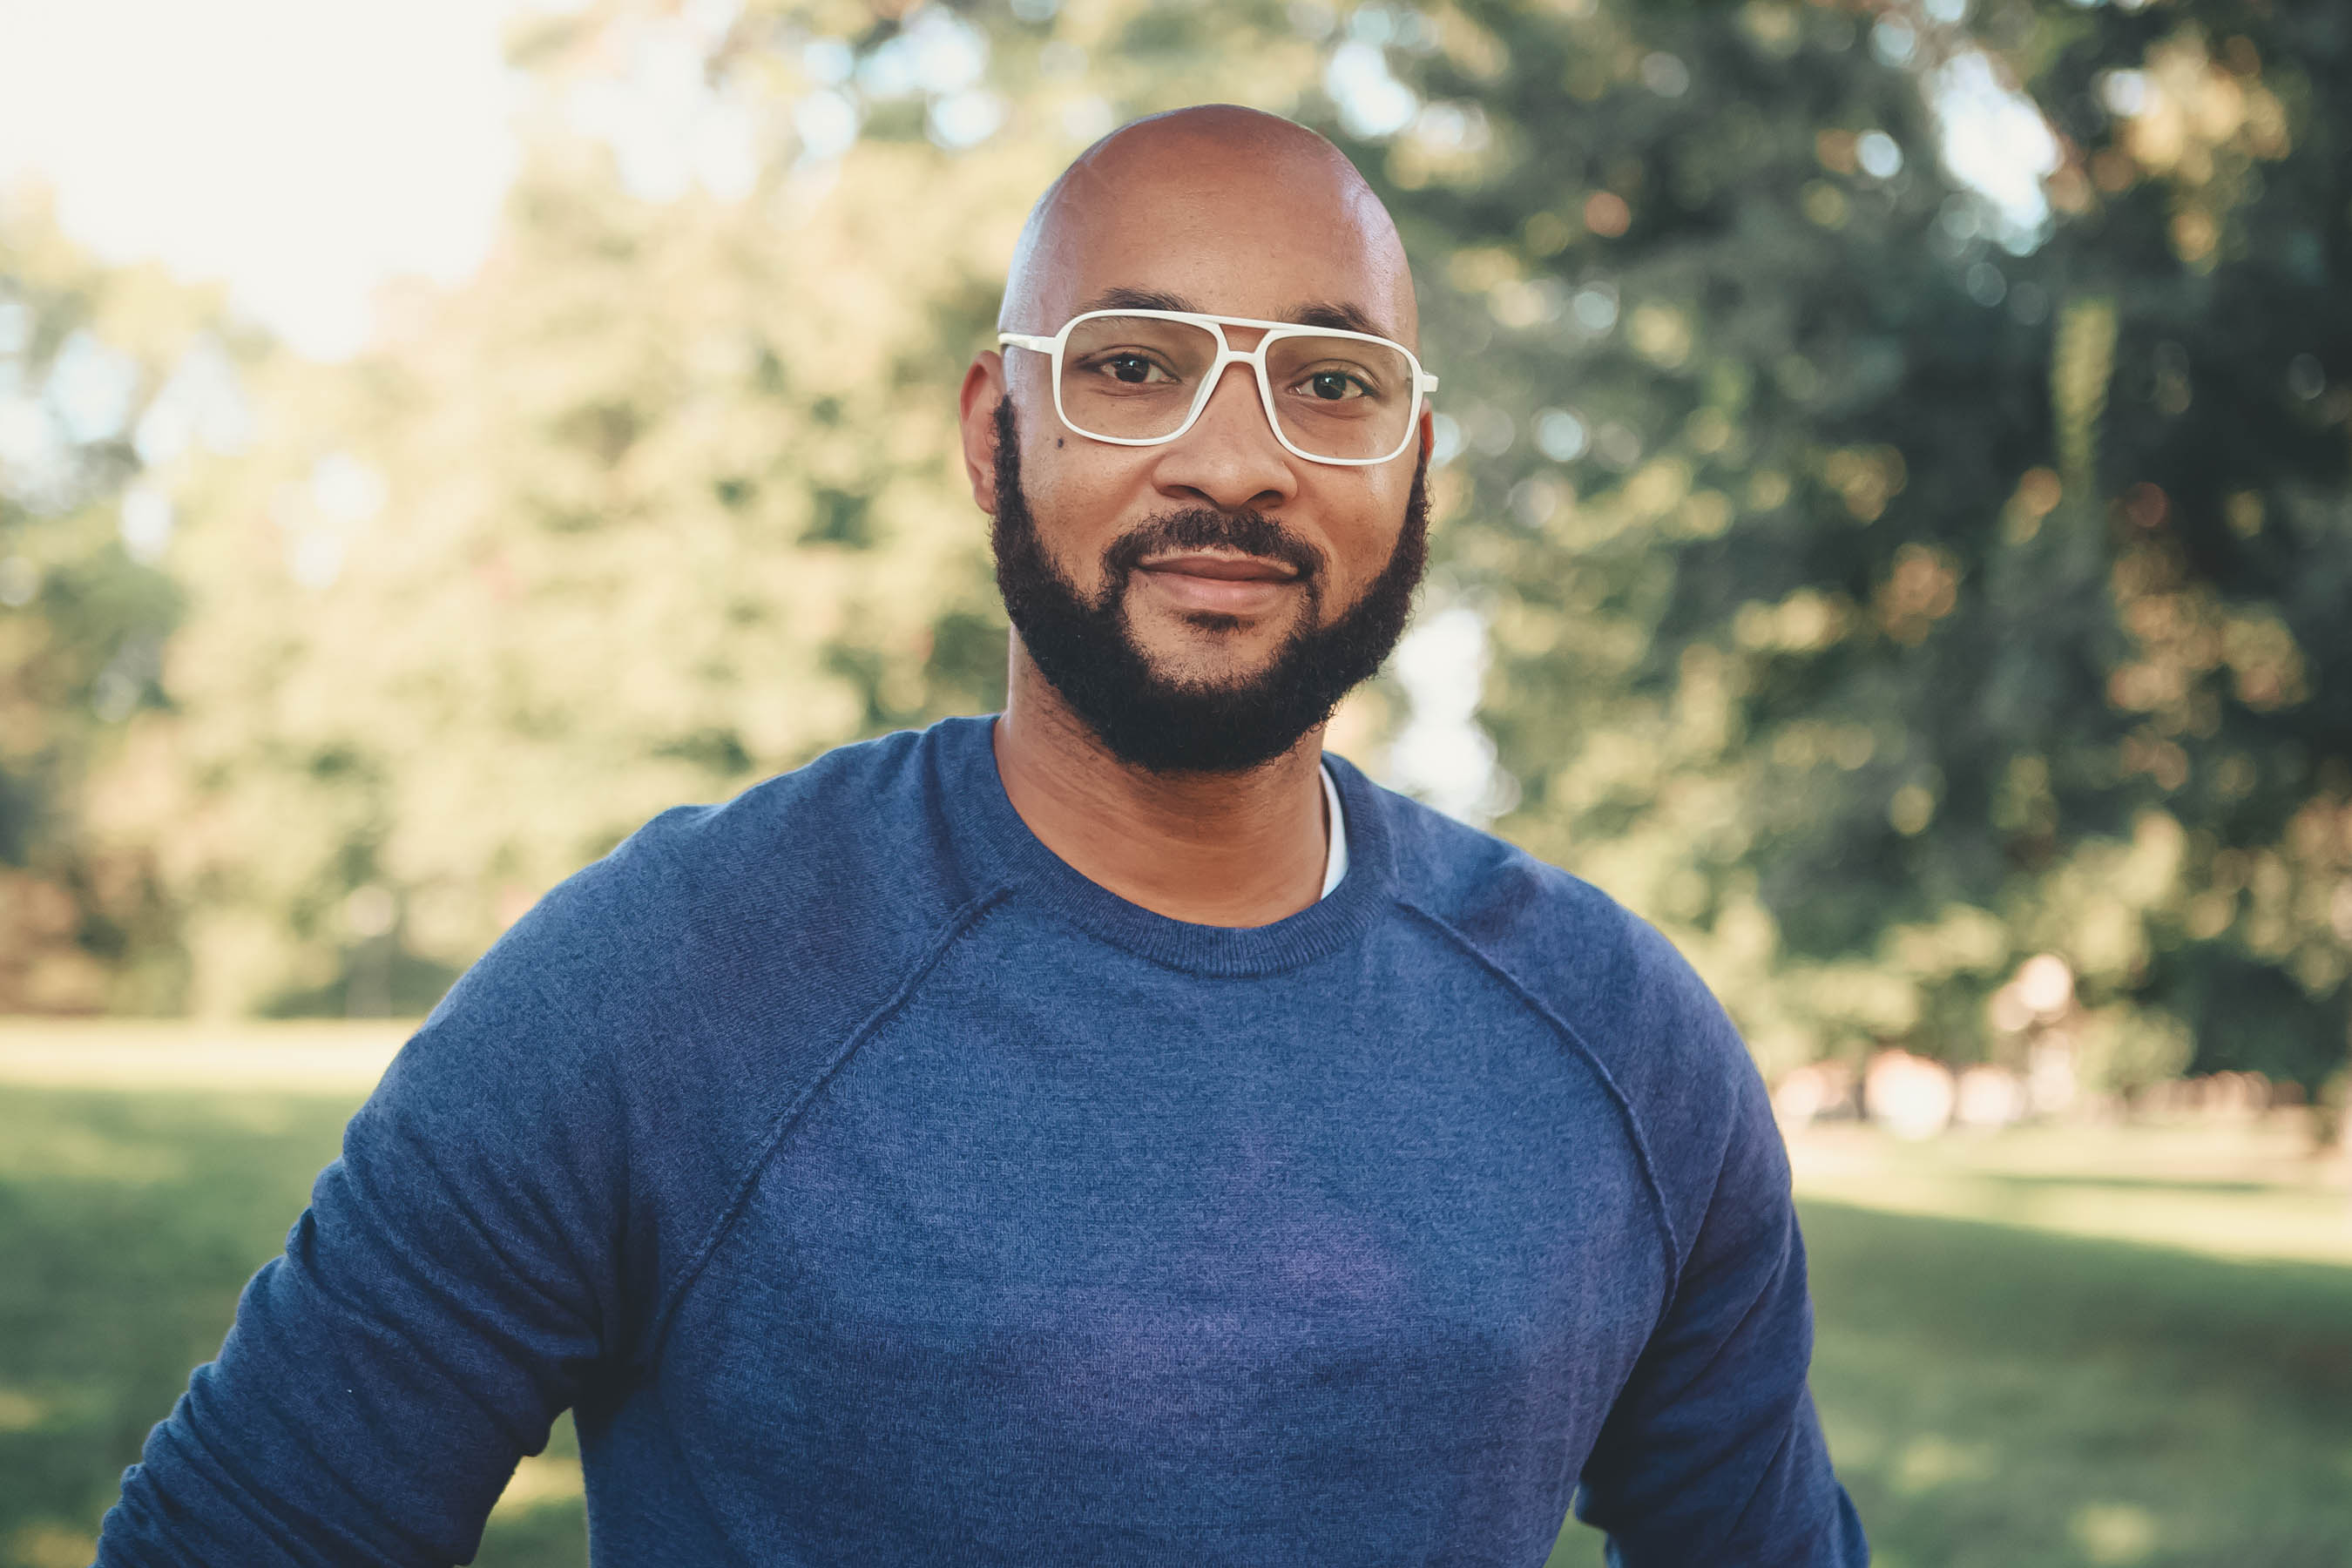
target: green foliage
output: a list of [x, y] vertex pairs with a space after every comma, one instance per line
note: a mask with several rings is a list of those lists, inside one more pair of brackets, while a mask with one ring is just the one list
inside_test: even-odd
[[[1499, 828], [1664, 924], [1726, 996], [1768, 1068], [1889, 1044], [1963, 1062], [2064, 1042], [2105, 1089], [2126, 1090], [2180, 1058], [2319, 1082], [2345, 1056], [2352, 941], [2352, 312], [2342, 78], [2352, 37], [2330, 9], [2192, 0], [2134, 7], [2023, 0], [1945, 5], [1454, 0], [1420, 9], [1128, 1], [902, 7], [772, 0], [734, 13], [614, 1], [518, 25], [527, 158], [493, 261], [457, 291], [394, 300], [380, 346], [352, 365], [254, 367], [260, 429], [243, 456], [176, 469], [173, 586], [108, 566], [72, 605], [73, 656], [9, 654], [47, 722], [94, 732], [83, 690], [181, 595], [189, 608], [127, 745], [88, 784], [79, 741], [10, 750], [0, 799], [22, 856], [67, 840], [33, 801], [100, 801], [111, 839], [151, 858], [149, 925], [119, 924], [114, 973], [185, 950], [199, 1012], [415, 1005], [543, 889], [668, 803], [719, 796], [847, 739], [1000, 700], [1003, 626], [955, 444], [952, 405], [1027, 203], [1074, 151], [1120, 118], [1208, 98], [1256, 103], [1329, 131], [1391, 202], [1422, 274], [1425, 358], [1444, 379], [1434, 601], [1475, 608], [1493, 655], [1481, 714], [1517, 791]], [[1992, 131], [1937, 117], [1966, 96], [2054, 130], [2049, 167], [1994, 202], [1947, 167]], [[677, 51], [705, 62], [701, 89], [649, 114], [632, 73]], [[2073, 984], [2054, 1011], [2021, 1004], [2021, 964], [2058, 956]], [[45, 534], [104, 560], [105, 514]]]
[[[149, 801], [151, 830], [181, 837], [173, 860], [200, 1013], [359, 1011], [417, 1005], [543, 889], [668, 805], [723, 796], [845, 741], [1002, 700], [1004, 626], [988, 572], [984, 526], [956, 461], [955, 384], [992, 328], [999, 283], [1027, 204], [1082, 141], [1055, 110], [1084, 85], [1048, 78], [1035, 29], [1007, 27], [998, 79], [1039, 77], [1035, 122], [960, 153], [925, 136], [941, 94], [869, 84], [888, 71], [952, 71], [909, 51], [986, 47], [944, 12], [898, 26], [778, 6], [694, 40], [709, 56], [714, 101], [761, 108], [754, 172], [743, 188], [652, 187], [629, 153], [578, 133], [564, 105], [593, 100], [645, 27], [689, 36], [694, 24], [633, 9], [540, 20], [516, 45], [539, 84], [525, 126], [530, 152], [497, 256], [475, 281], [443, 298], [415, 298], [380, 349], [348, 367], [273, 366], [256, 384], [264, 420], [252, 455], [213, 474], [176, 567], [199, 609], [174, 646], [176, 777]], [[863, 134], [821, 156], [792, 125], [824, 48], [866, 64]], [[1185, 18], [1151, 47], [1222, 69], [1237, 39], [1229, 21]], [[1155, 90], [1188, 97], [1182, 76], [1153, 72]], [[1291, 40], [1295, 70], [1312, 74], [1312, 47]]]
[[138, 715], [163, 708], [163, 650], [182, 613], [182, 594], [157, 563], [172, 523], [169, 500], [144, 473], [200, 437], [225, 441], [235, 415], [205, 393], [226, 353], [206, 331], [212, 303], [149, 274], [110, 272], [89, 264], [60, 238], [45, 209], [27, 202], [0, 206], [0, 1011], [163, 1011], [173, 1003], [181, 976], [173, 922], [151, 846], [116, 830], [102, 802], [89, 799], [94, 773], [123, 761], [122, 731]]
[[[1988, 999], [2038, 949], [2066, 958], [2088, 1004], [2158, 1008], [2195, 1029], [2205, 1066], [2254, 1066], [2315, 1084], [2344, 1049], [2352, 873], [2352, 651], [2339, 611], [2352, 563], [2346, 437], [2352, 395], [2323, 390], [2347, 365], [2345, 123], [2312, 89], [2347, 63], [2340, 22], [2230, 4], [2124, 12], [1990, 5], [1966, 32], [1906, 8], [1465, 5], [1471, 43], [1438, 48], [1412, 73], [1438, 108], [1385, 147], [1357, 147], [1404, 220], [1432, 289], [1429, 334], [1466, 442], [1444, 561], [1488, 620], [1497, 656], [1483, 711], [1523, 800], [1504, 830], [1632, 900], [1696, 953], [1769, 1060], [1885, 1042], [1963, 1059], [2022, 1048], [1986, 1018]], [[1933, 83], [1970, 58], [1998, 62], [2036, 94], [2067, 140], [2046, 189], [2060, 211], [2047, 243], [2000, 244], [1996, 209], [1938, 168]], [[2091, 1042], [2087, 1059], [2138, 1061]]]

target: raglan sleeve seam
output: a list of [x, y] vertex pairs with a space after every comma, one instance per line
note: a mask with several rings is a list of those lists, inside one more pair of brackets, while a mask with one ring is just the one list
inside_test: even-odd
[[1660, 1176], [1645, 1123], [1627, 1093], [1603, 1060], [1572, 1024], [1506, 964], [1489, 953], [1444, 918], [1420, 905], [1406, 900], [1402, 907], [1435, 929], [1495, 979], [1562, 1041], [1569, 1052], [1582, 1060], [1602, 1087], [1625, 1128], [1660, 1236], [1665, 1267], [1662, 1303], [1671, 1303], [1678, 1290], [1689, 1253], [1675, 1224]]
[[662, 1293], [638, 1360], [648, 1363], [656, 1357], [677, 1309], [750, 1200], [761, 1180], [819, 1094], [873, 1037], [915, 996], [943, 958], [1012, 892], [1010, 888], [997, 885], [972, 898], [950, 915], [886, 998], [846, 1034], [822, 1068], [793, 1093], [733, 1184], [726, 1202]]

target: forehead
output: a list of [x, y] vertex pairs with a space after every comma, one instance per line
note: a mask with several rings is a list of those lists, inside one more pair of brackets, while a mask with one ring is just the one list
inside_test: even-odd
[[1082, 310], [1153, 296], [1165, 302], [1217, 314], [1353, 325], [1411, 343], [1416, 335], [1410, 277], [1392, 226], [1369, 190], [1307, 159], [1237, 159], [1232, 148], [1212, 148], [1194, 160], [1166, 160], [1155, 167], [1099, 163], [1073, 169], [1034, 261], [1040, 319], [1029, 330], [1051, 331]]

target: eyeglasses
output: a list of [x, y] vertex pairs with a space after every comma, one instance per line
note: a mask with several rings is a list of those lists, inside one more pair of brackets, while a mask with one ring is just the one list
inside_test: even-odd
[[[1148, 446], [1175, 441], [1195, 425], [1227, 364], [1250, 364], [1270, 424], [1281, 445], [1299, 458], [1329, 465], [1365, 466], [1390, 461], [1412, 441], [1423, 395], [1439, 384], [1408, 349], [1373, 334], [1167, 310], [1107, 310], [1081, 313], [1051, 336], [1000, 332], [998, 342], [1050, 355], [1056, 414], [1073, 433], [1114, 445]], [[1255, 350], [1235, 351], [1225, 335], [1227, 326], [1263, 330]]]

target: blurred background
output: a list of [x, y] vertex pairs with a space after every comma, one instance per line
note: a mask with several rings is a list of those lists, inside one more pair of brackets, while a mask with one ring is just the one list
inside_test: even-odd
[[[1887, 1564], [2352, 1563], [2352, 1237], [2343, 1135], [2352, 930], [2352, 14], [2268, 0], [1422, 0], [1417, 5], [1205, 0], [609, 0], [582, 5], [421, 0], [0, 0], [0, 1564], [82, 1564], [121, 1467], [218, 1335], [404, 1027], [536, 897], [669, 803], [721, 797], [841, 742], [1000, 701], [1004, 625], [954, 448], [953, 400], [1030, 200], [1084, 144], [1131, 115], [1213, 99], [1266, 107], [1332, 135], [1391, 203], [1420, 272], [1426, 362], [1441, 377], [1433, 577], [1392, 666], [1339, 714], [1332, 744], [1382, 779], [1594, 880], [1666, 930], [1726, 1000], [1775, 1089], [1801, 1193], [1822, 1325], [1815, 1381], [1834, 1451]], [[482, 1563], [581, 1563], [578, 1473], [562, 1431], [494, 1515]], [[1596, 1562], [1596, 1538], [1571, 1526], [1555, 1562]]]

